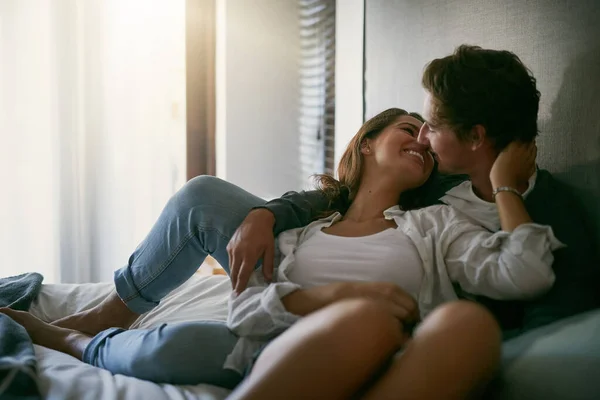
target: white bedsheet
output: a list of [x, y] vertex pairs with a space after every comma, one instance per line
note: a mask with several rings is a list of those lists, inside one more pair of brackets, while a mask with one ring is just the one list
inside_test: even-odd
[[[121, 375], [113, 375], [107, 371], [84, 363], [68, 355], [36, 345], [41, 391], [46, 399], [108, 400], [189, 399], [216, 400], [224, 399], [229, 392], [225, 389], [209, 385], [184, 386], [170, 385], [161, 385]], [[231, 289], [229, 279], [224, 276], [194, 276], [181, 287], [166, 297], [157, 308], [139, 318], [131, 327], [136, 328], [150, 328], [166, 322], [177, 322], [199, 320], [225, 320], [227, 313], [227, 300]], [[87, 309], [97, 304], [110, 293], [113, 287], [112, 282], [98, 284], [59, 284], [43, 285], [42, 291], [30, 310], [36, 316], [46, 321], [52, 321], [67, 315]]]

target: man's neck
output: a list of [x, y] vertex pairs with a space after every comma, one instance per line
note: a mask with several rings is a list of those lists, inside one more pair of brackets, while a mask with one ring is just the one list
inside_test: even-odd
[[469, 174], [472, 184], [473, 191], [476, 196], [488, 202], [494, 202], [493, 195], [493, 188], [489, 176], [489, 170], [487, 171], [478, 171], [478, 173]]
[[487, 148], [479, 150], [476, 158], [473, 158], [471, 164], [473, 168], [467, 172], [472, 184], [472, 188], [475, 195], [485, 201], [489, 202], [493, 202], [493, 190], [490, 178], [490, 173], [495, 161], [497, 155], [489, 145]]

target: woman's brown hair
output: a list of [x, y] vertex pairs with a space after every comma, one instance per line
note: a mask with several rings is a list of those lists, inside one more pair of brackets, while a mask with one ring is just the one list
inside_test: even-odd
[[[366, 138], [374, 139], [386, 128], [402, 116], [411, 116], [424, 123], [423, 117], [417, 113], [410, 113], [400, 108], [390, 108], [378, 114], [364, 123], [348, 145], [338, 165], [338, 180], [327, 174], [315, 175], [318, 189], [323, 192], [329, 201], [329, 208], [325, 214], [337, 211], [343, 214], [347, 211], [360, 186], [364, 160], [361, 150], [361, 145]], [[417, 197], [412, 189], [402, 194], [399, 204], [404, 210], [417, 207]]]

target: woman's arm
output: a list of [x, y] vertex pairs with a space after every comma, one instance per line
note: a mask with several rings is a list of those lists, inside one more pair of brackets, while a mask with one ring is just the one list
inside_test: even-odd
[[282, 303], [286, 310], [291, 313], [302, 317], [327, 306], [340, 299], [341, 299], [341, 294], [344, 283], [334, 283], [328, 285], [320, 286], [308, 289], [299, 289], [289, 294], [282, 298]]
[[230, 298], [227, 322], [227, 327], [239, 336], [257, 339], [270, 339], [277, 336], [299, 320], [301, 316], [288, 312], [280, 299], [299, 289], [301, 286], [288, 282], [284, 283], [274, 283], [260, 287], [250, 287], [237, 296], [233, 292]]
[[324, 307], [341, 300], [353, 298], [368, 298], [379, 301], [384, 304], [393, 315], [400, 320], [411, 322], [416, 322], [419, 318], [419, 310], [417, 302], [413, 297], [398, 286], [392, 283], [386, 282], [339, 282], [306, 289], [299, 289], [282, 298], [282, 303], [288, 311], [301, 316], [305, 316]]
[[301, 318], [342, 299], [362, 297], [370, 298], [381, 302], [399, 320], [413, 323], [420, 319], [417, 301], [396, 285], [386, 282], [341, 282], [304, 289], [292, 282], [280, 282], [264, 286], [251, 286], [238, 296], [232, 295], [229, 302], [229, 310], [227, 322], [229, 328], [239, 336], [261, 339], [275, 337]]

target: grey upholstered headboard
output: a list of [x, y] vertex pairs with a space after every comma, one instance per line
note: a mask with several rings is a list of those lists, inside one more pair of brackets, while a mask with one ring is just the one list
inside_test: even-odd
[[367, 118], [392, 105], [420, 112], [424, 95], [419, 81], [425, 62], [450, 54], [461, 43], [480, 45], [487, 48], [506, 49], [515, 52], [532, 71], [538, 82], [538, 88], [542, 93], [539, 118], [540, 135], [538, 141], [540, 166], [549, 170], [579, 193], [584, 204], [600, 247], [600, 0], [531, 0], [526, 2], [518, 0], [491, 1], [487, 0], [367, 0], [365, 12], [366, 25], [365, 42], [365, 100]]

